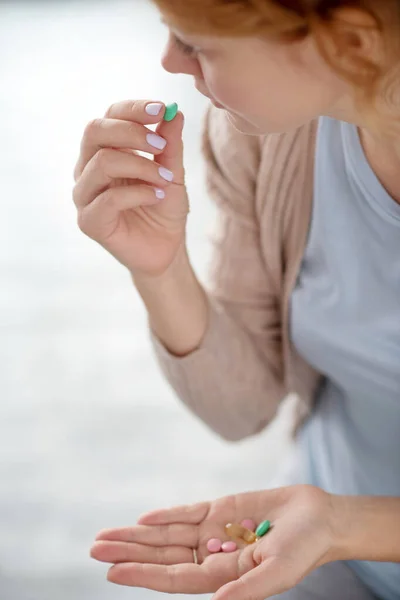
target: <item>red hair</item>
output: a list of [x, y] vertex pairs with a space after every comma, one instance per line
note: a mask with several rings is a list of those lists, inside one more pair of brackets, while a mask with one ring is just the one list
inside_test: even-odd
[[[333, 67], [344, 77], [354, 83], [365, 98], [373, 99], [379, 91], [386, 94], [392, 84], [400, 82], [399, 74], [396, 68], [400, 65], [400, 0], [153, 0], [160, 10], [173, 25], [189, 34], [226, 37], [264, 36], [288, 42], [302, 39], [310, 34], [314, 34], [321, 52], [329, 64]], [[380, 50], [375, 58], [363, 55], [355, 41], [357, 29], [360, 33], [363, 28], [373, 30], [379, 34], [382, 43], [383, 55]], [[353, 17], [358, 14], [362, 19], [354, 23], [353, 32], [349, 26], [349, 20], [337, 18], [341, 11], [352, 11]]]

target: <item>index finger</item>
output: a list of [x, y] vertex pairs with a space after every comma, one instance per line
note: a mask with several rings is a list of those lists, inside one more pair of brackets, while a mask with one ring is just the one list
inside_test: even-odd
[[[74, 169], [74, 180], [76, 181], [81, 175], [85, 167], [90, 160], [101, 148], [106, 146], [119, 148], [118, 141], [120, 139], [125, 141], [124, 148], [128, 138], [127, 133], [132, 137], [132, 144], [137, 136], [142, 136], [144, 142], [144, 135], [146, 131], [142, 126], [160, 123], [165, 113], [165, 104], [160, 101], [140, 100], [125, 100], [111, 105], [106, 112], [103, 119], [94, 119], [87, 125], [80, 146], [80, 154]], [[115, 146], [111, 145], [110, 137], [113, 133]], [[157, 106], [159, 109], [159, 113], [155, 114]], [[117, 121], [125, 122], [125, 126]], [[154, 114], [148, 114], [148, 110]], [[146, 132], [151, 133], [150, 128]], [[154, 148], [150, 150], [154, 153]]]
[[[133, 121], [144, 125], [157, 123], [162, 120], [165, 112], [165, 105], [162, 101], [148, 100], [144, 100], [126, 100], [115, 103], [110, 106], [106, 112], [104, 117], [129, 121]], [[158, 114], [149, 114], [148, 110], [154, 113], [155, 105], [162, 105]]]

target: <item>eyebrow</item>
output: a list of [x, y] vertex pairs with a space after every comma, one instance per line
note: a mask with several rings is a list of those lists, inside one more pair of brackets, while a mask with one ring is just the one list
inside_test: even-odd
[[195, 47], [196, 47], [196, 43], [192, 43], [186, 42], [182, 39], [181, 38], [178, 32], [167, 22], [163, 16], [160, 16], [160, 22], [169, 28], [177, 39], [181, 41], [184, 44], [188, 45], [192, 45]]
[[160, 22], [169, 28], [174, 34], [179, 40], [180, 38], [180, 32], [179, 32], [172, 27], [171, 26], [165, 19], [162, 15], [160, 18]]

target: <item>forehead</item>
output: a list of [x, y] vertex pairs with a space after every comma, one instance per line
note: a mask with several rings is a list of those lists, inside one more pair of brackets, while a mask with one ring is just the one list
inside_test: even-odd
[[184, 30], [179, 28], [165, 16], [161, 14], [160, 20], [178, 38], [189, 45], [206, 49], [220, 53], [226, 54], [232, 57], [236, 57], [241, 56], [242, 61], [249, 60], [254, 60], [254, 53], [260, 59], [261, 53], [266, 50], [266, 40], [258, 36], [246, 37], [208, 36], [185, 32]]
[[171, 31], [183, 40], [186, 40], [194, 42], [211, 44], [215, 46], [225, 46], [229, 38], [225, 38], [220, 36], [209, 36], [186, 32], [182, 29], [178, 28], [173, 22], [168, 20], [165, 16], [161, 15], [160, 20]]

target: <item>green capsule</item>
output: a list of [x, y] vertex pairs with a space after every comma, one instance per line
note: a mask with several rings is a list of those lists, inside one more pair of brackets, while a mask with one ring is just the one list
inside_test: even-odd
[[171, 103], [173, 104], [166, 105], [166, 108], [164, 118], [165, 121], [172, 121], [175, 117], [178, 111], [178, 104], [176, 103]]
[[269, 530], [271, 526], [271, 524], [269, 520], [265, 520], [259, 524], [255, 532], [255, 533], [257, 537], [261, 537], [265, 535]]

